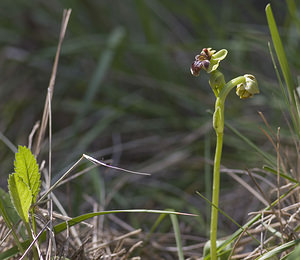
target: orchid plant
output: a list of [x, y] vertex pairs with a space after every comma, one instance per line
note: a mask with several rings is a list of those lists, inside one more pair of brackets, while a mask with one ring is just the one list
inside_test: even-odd
[[210, 256], [212, 260], [217, 260], [217, 232], [218, 210], [220, 183], [220, 166], [223, 142], [224, 124], [224, 110], [225, 100], [229, 92], [236, 86], [236, 94], [242, 99], [250, 98], [255, 94], [259, 93], [258, 85], [255, 76], [248, 74], [234, 78], [226, 83], [223, 74], [218, 69], [220, 63], [227, 55], [228, 52], [225, 48], [217, 52], [211, 48], [203, 48], [200, 54], [195, 56], [195, 60], [190, 68], [192, 75], [199, 76], [201, 70], [203, 70], [210, 74], [209, 83], [216, 97], [215, 108], [213, 116], [213, 127], [216, 133], [217, 140], [216, 143], [216, 148], [214, 162], [213, 183], [211, 215], [210, 236]]

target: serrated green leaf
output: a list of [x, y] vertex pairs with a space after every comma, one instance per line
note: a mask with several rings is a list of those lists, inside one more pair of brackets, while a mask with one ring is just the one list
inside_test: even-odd
[[33, 198], [31, 203], [35, 203], [37, 195], [40, 189], [40, 185], [41, 183], [40, 178], [39, 167], [34, 156], [28, 148], [24, 146], [19, 146], [18, 152], [16, 153], [15, 158], [14, 167], [15, 165], [15, 174], [19, 176], [19, 177], [23, 179], [24, 183], [26, 183], [31, 191]]
[[20, 217], [21, 217], [24, 222], [28, 223], [29, 221], [28, 212], [32, 203], [32, 197], [33, 197], [29, 186], [23, 181], [24, 180], [14, 173], [10, 175], [9, 176], [8, 183], [9, 193], [13, 204]]

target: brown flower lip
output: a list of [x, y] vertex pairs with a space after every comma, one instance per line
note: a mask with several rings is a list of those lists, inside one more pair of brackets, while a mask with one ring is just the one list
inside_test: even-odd
[[200, 71], [203, 67], [206, 71], [207, 70], [210, 64], [210, 60], [212, 55], [207, 48], [203, 48], [200, 54], [195, 56], [195, 60], [192, 64], [190, 68], [191, 74], [194, 76], [199, 76], [200, 72]]

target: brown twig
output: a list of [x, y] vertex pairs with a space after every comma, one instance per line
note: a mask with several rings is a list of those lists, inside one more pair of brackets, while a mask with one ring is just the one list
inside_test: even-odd
[[37, 157], [39, 153], [41, 148], [41, 144], [43, 140], [48, 122], [49, 110], [49, 99], [52, 100], [57, 70], [61, 47], [65, 34], [67, 26], [71, 12], [71, 9], [66, 9], [68, 10], [64, 10], [59, 40], [56, 53], [54, 62], [50, 79], [48, 88], [49, 90], [47, 94], [46, 100], [45, 102], [43, 114], [40, 128], [35, 143], [34, 149], [34, 153]]

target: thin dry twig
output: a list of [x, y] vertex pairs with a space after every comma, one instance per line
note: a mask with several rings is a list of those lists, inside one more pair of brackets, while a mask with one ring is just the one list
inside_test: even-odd
[[28, 138], [28, 148], [31, 150], [33, 139], [33, 137], [37, 131], [40, 125], [40, 124], [39, 120], [38, 122], [36, 122], [32, 129], [32, 130]]
[[262, 195], [264, 199], [268, 202], [268, 206], [269, 205], [271, 204], [267, 196], [262, 189], [258, 183], [250, 170], [247, 170], [248, 174], [254, 183], [255, 185], [258, 189]]
[[43, 232], [48, 226], [50, 222], [49, 220], [48, 223], [45, 225], [34, 239], [27, 249], [19, 260], [20, 260], [24, 259], [33, 246], [37, 241], [40, 236]]
[[50, 79], [48, 89], [49, 87], [50, 91], [48, 91], [46, 99], [43, 113], [42, 120], [35, 145], [34, 152], [34, 153], [37, 157], [39, 153], [41, 148], [41, 144], [43, 140], [48, 122], [49, 110], [49, 104], [48, 99], [52, 100], [54, 89], [55, 82], [58, 65], [61, 49], [62, 43], [64, 39], [66, 30], [70, 16], [71, 12], [71, 9], [66, 9], [68, 10], [64, 10], [62, 23], [59, 40], [56, 53], [54, 62]]

